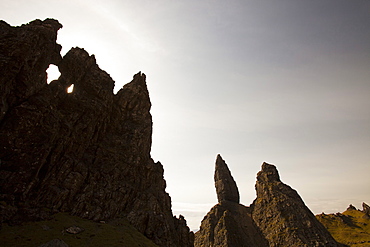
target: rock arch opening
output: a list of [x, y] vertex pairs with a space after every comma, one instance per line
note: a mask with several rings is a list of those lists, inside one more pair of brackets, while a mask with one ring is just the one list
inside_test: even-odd
[[60, 74], [59, 69], [56, 65], [50, 64], [47, 70], [46, 69], [47, 77], [47, 82], [49, 85], [51, 81], [56, 80], [60, 77], [61, 73]]

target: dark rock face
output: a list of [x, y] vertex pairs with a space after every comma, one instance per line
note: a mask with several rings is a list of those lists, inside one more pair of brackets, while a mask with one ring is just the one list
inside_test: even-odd
[[[291, 188], [280, 181], [279, 174], [275, 166], [265, 163], [262, 166], [262, 170], [258, 173], [256, 185], [257, 197], [251, 206], [247, 207], [239, 204], [239, 196], [235, 181], [233, 180], [225, 162], [218, 155], [216, 163], [215, 181], [222, 181], [216, 184], [219, 203], [212, 208], [202, 221], [200, 229], [195, 235], [195, 240], [194, 245], [197, 247], [220, 246], [249, 246], [258, 247], [299, 246], [314, 247], [319, 246], [326, 247], [331, 246], [335, 247], [344, 245], [337, 243], [326, 229], [315, 217], [312, 213], [306, 206], [296, 191]], [[226, 193], [232, 193], [231, 201]], [[227, 183], [223, 182], [223, 178]]]
[[251, 209], [243, 205], [239, 204], [239, 194], [237, 186], [224, 160], [218, 154], [215, 169], [215, 184], [219, 203], [212, 208], [202, 221], [200, 229], [195, 235], [195, 240], [194, 245], [197, 247], [206, 247], [211, 246], [215, 247], [234, 246], [238, 246], [242, 247], [253, 246], [267, 247], [268, 243], [261, 234], [253, 222], [251, 215]]
[[[0, 128], [0, 198], [2, 202], [0, 210], [1, 221], [13, 222], [46, 218], [49, 212], [68, 212], [88, 219], [101, 220], [111, 219], [118, 215], [127, 217], [131, 224], [146, 236], [160, 246], [192, 246], [193, 234], [189, 232], [185, 219], [173, 217], [171, 209], [171, 199], [165, 191], [166, 184], [163, 175], [163, 167], [159, 162], [155, 163], [150, 156], [152, 128], [152, 119], [149, 111], [151, 106], [144, 74], [139, 73], [116, 94], [113, 94], [114, 82], [106, 72], [100, 69], [96, 63], [94, 56], [79, 48], [72, 48], [62, 59], [59, 53], [60, 45], [56, 44], [57, 30], [62, 27], [56, 20], [36, 21], [20, 27], [12, 27], [4, 22], [0, 22], [1, 109]], [[46, 69], [50, 63], [57, 64], [61, 73], [60, 78], [46, 85]], [[70, 95], [65, 90], [74, 83], [74, 91]]]
[[214, 178], [217, 195], [218, 201], [220, 203], [224, 201], [229, 201], [237, 203], [239, 203], [239, 192], [236, 183], [233, 178], [227, 165], [220, 155], [218, 155], [216, 161]]
[[265, 237], [268, 240], [271, 247], [278, 246], [342, 246], [337, 243], [326, 229], [315, 217], [312, 213], [306, 206], [296, 191], [287, 185], [281, 182], [275, 166], [264, 163], [261, 170], [257, 175], [256, 189], [257, 193], [257, 197], [253, 204], [252, 216], [254, 221]]
[[0, 85], [0, 122], [7, 112], [13, 105], [17, 105], [26, 100], [31, 95], [39, 91], [46, 83], [46, 70], [50, 64], [58, 64], [62, 59], [60, 54], [61, 46], [56, 43], [57, 31], [63, 26], [58, 22], [52, 19], [48, 19], [44, 21], [36, 20], [26, 25], [19, 27], [12, 27], [4, 21], [0, 21], [0, 35], [1, 39], [0, 48], [0, 66], [1, 70]]
[[195, 240], [194, 245], [197, 247], [202, 247], [211, 246], [216, 247], [235, 246], [246, 247], [250, 246], [267, 247], [269, 246], [267, 240], [262, 235], [254, 223], [251, 216], [251, 209], [243, 205], [234, 202], [224, 201], [214, 206], [202, 221], [200, 229], [195, 235]]
[[356, 207], [355, 207], [351, 204], [350, 204], [347, 209], [348, 210], [357, 210]]
[[363, 212], [367, 215], [370, 216], [370, 206], [368, 205], [364, 202], [362, 204], [363, 209], [362, 212]]

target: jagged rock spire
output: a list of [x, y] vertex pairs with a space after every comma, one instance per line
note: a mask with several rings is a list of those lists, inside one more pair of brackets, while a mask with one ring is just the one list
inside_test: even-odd
[[233, 178], [227, 165], [225, 162], [222, 158], [220, 154], [218, 154], [216, 161], [214, 178], [217, 195], [218, 201], [220, 203], [223, 201], [229, 201], [239, 203], [240, 200], [239, 193], [236, 183]]
[[336, 242], [324, 226], [317, 220], [313, 214], [305, 204], [297, 192], [289, 186], [281, 182], [278, 171], [273, 164], [263, 163], [261, 171], [257, 175], [256, 189], [257, 195], [252, 207], [253, 208], [252, 215], [254, 222], [268, 241], [270, 247], [285, 246], [327, 246], [338, 247], [342, 246]]

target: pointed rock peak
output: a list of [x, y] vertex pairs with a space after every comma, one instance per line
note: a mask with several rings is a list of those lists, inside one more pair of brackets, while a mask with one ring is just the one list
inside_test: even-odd
[[368, 205], [367, 205], [364, 201], [362, 205], [363, 209], [363, 212], [369, 215], [370, 215], [370, 206]]
[[146, 84], [146, 75], [140, 71], [138, 73], [133, 76], [133, 82], [141, 83], [142, 84]]
[[262, 164], [262, 168], [260, 172], [258, 172], [257, 177], [257, 181], [260, 182], [266, 183], [273, 182], [281, 182], [280, 179], [279, 174], [275, 166], [271, 164], [265, 162]]
[[234, 202], [239, 203], [240, 200], [239, 193], [236, 183], [234, 180], [228, 167], [224, 160], [222, 158], [220, 154], [218, 154], [216, 161], [215, 168], [215, 172], [214, 176], [216, 191], [219, 204], [223, 201], [230, 201]]
[[357, 210], [356, 207], [355, 207], [351, 204], [350, 204], [347, 209], [348, 210]]

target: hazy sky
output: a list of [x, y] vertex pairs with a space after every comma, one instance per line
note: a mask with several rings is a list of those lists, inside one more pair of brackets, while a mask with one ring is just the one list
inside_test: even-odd
[[297, 190], [313, 213], [344, 211], [350, 203], [359, 208], [363, 201], [370, 202], [370, 0], [365, 0], [194, 0], [180, 1], [160, 0], [154, 1], [94, 0], [53, 1], [37, 0], [0, 0], [0, 18], [12, 25], [20, 25], [35, 19], [56, 18], [65, 26], [59, 31], [58, 42], [63, 46], [62, 55], [75, 46], [82, 47], [95, 56], [100, 67], [108, 72], [116, 82], [116, 92], [139, 71], [145, 72], [152, 104], [153, 126], [152, 158], [164, 165], [167, 190], [172, 198], [174, 213], [184, 215], [191, 229], [197, 229], [202, 218], [217, 201], [213, 178], [215, 158], [219, 152], [228, 165], [239, 188], [242, 203], [248, 206], [255, 197], [254, 187], [256, 174], [264, 161], [277, 165], [283, 182]]

